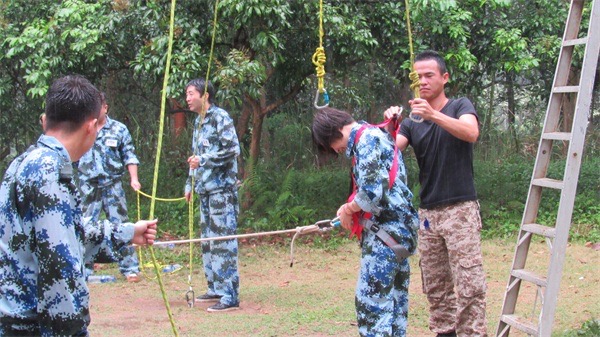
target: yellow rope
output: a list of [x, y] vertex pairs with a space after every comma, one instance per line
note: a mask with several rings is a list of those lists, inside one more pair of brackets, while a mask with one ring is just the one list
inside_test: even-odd
[[325, 91], [324, 86], [325, 66], [326, 58], [325, 51], [323, 47], [323, 39], [324, 35], [323, 22], [323, 0], [320, 0], [319, 25], [319, 46], [313, 55], [312, 60], [313, 63], [316, 67], [316, 74], [318, 82], [318, 89], [321, 94]]
[[[171, 1], [170, 21], [168, 47], [165, 71], [163, 83], [161, 102], [161, 110], [158, 137], [157, 151], [155, 161], [153, 184], [149, 217], [151, 220], [154, 216], [155, 199], [156, 195], [160, 160], [163, 134], [166, 105], [166, 97], [171, 61], [174, 31], [174, 20], [176, 0]], [[159, 283], [161, 292], [174, 335], [177, 337], [179, 336], [173, 316], [170, 307], [166, 292], [162, 280], [153, 247], [149, 246], [155, 273]]]
[[[164, 198], [154, 197], [145, 193], [140, 190], [137, 190], [138, 196], [138, 201], [139, 199], [139, 195], [142, 195], [148, 198], [150, 198], [158, 201], [171, 202], [180, 201], [185, 200], [185, 197], [175, 198]], [[138, 208], [139, 206], [139, 201], [138, 203]]]
[[324, 90], [324, 77], [326, 73], [324, 65], [325, 65], [326, 59], [325, 51], [323, 47], [318, 47], [313, 55], [312, 60], [313, 63], [316, 67], [316, 74], [318, 82], [318, 89], [321, 94]]
[[409, 78], [411, 81], [410, 89], [413, 91], [414, 98], [420, 98], [419, 88], [420, 90], [420, 84], [419, 77], [417, 73], [414, 69], [414, 54], [412, 38], [412, 33], [410, 17], [409, 0], [405, 0], [405, 6], [407, 26], [409, 42], [410, 57], [410, 61], [411, 71], [409, 75]]

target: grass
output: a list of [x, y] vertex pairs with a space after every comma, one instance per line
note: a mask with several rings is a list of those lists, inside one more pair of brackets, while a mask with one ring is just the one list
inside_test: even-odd
[[[163, 280], [179, 336], [357, 336], [354, 307], [354, 289], [358, 272], [359, 250], [356, 241], [343, 240], [336, 249], [313, 243], [308, 235], [296, 243], [295, 252], [296, 261], [292, 269], [289, 265], [289, 246], [280, 243], [268, 244], [243, 243], [240, 248], [241, 310], [220, 314], [210, 314], [205, 311], [207, 304], [196, 304], [192, 309], [187, 306], [184, 296], [189, 287], [187, 282], [188, 270], [163, 275]], [[90, 285], [92, 322], [89, 333], [94, 336], [174, 336], [172, 331], [157, 282], [151, 278], [151, 270], [145, 270], [149, 277], [137, 284], [128, 284], [121, 279], [116, 283]], [[587, 336], [574, 333], [585, 328], [591, 331], [585, 324], [599, 315], [600, 252], [587, 248], [582, 244], [573, 244], [568, 248], [557, 308], [553, 336]], [[515, 244], [515, 239], [494, 239], [483, 241], [484, 260], [488, 286], [488, 332], [491, 337], [495, 333]], [[412, 269], [408, 336], [432, 336], [427, 327], [428, 309], [426, 298], [422, 293], [417, 258], [411, 258]], [[188, 247], [179, 246], [174, 250], [155, 249], [157, 258], [164, 264], [176, 262], [187, 266]], [[546, 243], [533, 241], [528, 261], [533, 266], [546, 264]], [[197, 257], [192, 282], [197, 296], [204, 291], [204, 280]], [[100, 273], [118, 273], [115, 267], [111, 265]], [[522, 286], [523, 299], [531, 299], [527, 287]], [[510, 336], [521, 336], [513, 329]], [[531, 311], [527, 305], [522, 311]]]

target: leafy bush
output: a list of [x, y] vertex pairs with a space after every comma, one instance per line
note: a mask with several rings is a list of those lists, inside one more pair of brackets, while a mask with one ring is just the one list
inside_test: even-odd
[[[504, 156], [501, 160], [476, 160], [475, 166], [476, 174], [476, 185], [481, 205], [484, 237], [503, 237], [517, 234], [521, 222], [533, 168], [533, 159], [524, 160], [520, 155]], [[572, 217], [571, 240], [600, 242], [600, 184], [600, 158], [590, 156], [583, 159], [578, 182], [578, 187]], [[537, 222], [554, 226], [560, 200], [560, 194], [556, 191], [544, 190], [542, 202], [539, 209]], [[562, 178], [564, 171], [564, 161], [558, 160], [550, 164], [547, 176]]]
[[592, 319], [583, 323], [581, 328], [579, 329], [564, 332], [561, 336], [564, 337], [595, 337], [600, 336], [600, 319]]
[[348, 191], [349, 177], [347, 171], [325, 169], [320, 171], [312, 169], [303, 171], [290, 170], [286, 173], [280, 172], [276, 173], [265, 165], [258, 165], [249, 181], [245, 182], [242, 193], [251, 193], [254, 197], [253, 203], [242, 215], [243, 227], [248, 227], [257, 230], [276, 230], [311, 224], [321, 219], [332, 219], [340, 204], [344, 202]]

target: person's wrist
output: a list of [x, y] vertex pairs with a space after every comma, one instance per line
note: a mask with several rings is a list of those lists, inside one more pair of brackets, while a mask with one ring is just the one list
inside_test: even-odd
[[351, 208], [350, 203], [346, 203], [344, 209], [344, 211], [347, 215], [351, 215], [355, 212], [352, 210], [352, 206]]

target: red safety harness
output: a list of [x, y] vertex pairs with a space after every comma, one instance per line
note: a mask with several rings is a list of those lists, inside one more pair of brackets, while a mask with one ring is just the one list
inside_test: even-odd
[[[376, 125], [373, 125], [366, 123], [361, 126], [357, 132], [354, 141], [354, 146], [356, 147], [364, 130], [369, 127], [375, 127], [380, 128], [388, 126], [391, 123], [393, 127], [391, 134], [394, 141], [394, 156], [392, 165], [389, 172], [389, 189], [391, 189], [395, 181], [396, 175], [398, 168], [398, 149], [396, 143], [396, 136], [399, 130], [400, 123], [399, 122], [399, 117], [394, 117]], [[372, 214], [368, 212], [361, 212], [355, 212], [352, 216], [353, 224], [350, 236], [351, 238], [354, 234], [360, 241], [362, 235], [363, 227], [360, 223], [360, 219], [371, 219]], [[356, 164], [356, 153], [352, 159], [351, 179], [352, 181], [352, 193], [348, 198], [347, 202], [352, 202], [358, 190], [358, 187], [356, 182], [356, 178], [354, 174], [354, 167]]]

